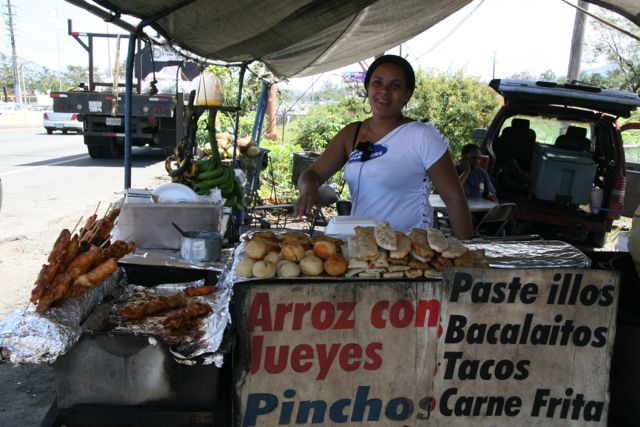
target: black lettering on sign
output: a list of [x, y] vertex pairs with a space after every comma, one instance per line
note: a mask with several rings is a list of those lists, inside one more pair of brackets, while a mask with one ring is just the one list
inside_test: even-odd
[[568, 387], [565, 391], [565, 397], [551, 397], [551, 389], [537, 389], [535, 395], [531, 412], [531, 416], [559, 419], [565, 419], [591, 421], [600, 421], [602, 417], [605, 402], [585, 400], [584, 394], [579, 393], [573, 396], [574, 390]]
[[538, 284], [532, 283], [522, 284], [519, 277], [513, 277], [510, 283], [504, 282], [493, 283], [491, 282], [479, 282], [473, 283], [473, 278], [469, 273], [463, 272], [456, 272], [453, 278], [450, 299], [451, 302], [458, 302], [460, 297], [464, 293], [470, 292], [470, 298], [472, 303], [492, 303], [496, 304], [507, 303], [511, 304], [516, 303], [530, 304], [534, 303], [539, 292]]

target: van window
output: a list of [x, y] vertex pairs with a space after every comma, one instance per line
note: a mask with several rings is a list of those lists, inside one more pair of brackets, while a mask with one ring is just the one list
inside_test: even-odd
[[513, 119], [523, 119], [529, 121], [529, 127], [536, 133], [536, 142], [541, 144], [554, 145], [558, 137], [566, 133], [567, 128], [572, 127], [577, 127], [586, 128], [586, 138], [592, 140], [593, 130], [593, 125], [588, 123], [563, 120], [548, 117], [517, 115], [509, 118], [504, 121], [500, 130], [500, 135], [504, 129], [511, 126]]

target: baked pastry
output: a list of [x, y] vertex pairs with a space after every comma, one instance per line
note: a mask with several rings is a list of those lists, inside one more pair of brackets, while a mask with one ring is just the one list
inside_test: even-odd
[[375, 226], [373, 232], [375, 241], [378, 246], [384, 249], [389, 250], [397, 250], [397, 240], [396, 233], [389, 227], [389, 223], [386, 221], [382, 221]]
[[276, 274], [276, 265], [270, 261], [259, 260], [254, 263], [252, 270], [253, 276], [257, 278], [273, 278]]
[[455, 258], [459, 257], [469, 250], [457, 239], [455, 238], [448, 238], [448, 245], [445, 251], [442, 252], [442, 256], [449, 258]]
[[403, 233], [399, 232], [395, 232], [396, 238], [396, 250], [389, 250], [389, 259], [401, 259], [407, 256], [412, 248], [411, 243], [411, 239]]
[[441, 230], [432, 228], [427, 230], [428, 243], [431, 248], [437, 252], [442, 253], [447, 249], [449, 245], [449, 241], [444, 235]]
[[423, 229], [413, 228], [410, 236], [411, 240], [412, 248], [420, 258], [431, 258], [434, 254], [433, 250], [429, 244], [428, 239], [427, 231]]
[[292, 261], [288, 260], [282, 260], [277, 266], [277, 277], [298, 277], [300, 274], [300, 268], [298, 264]]
[[245, 253], [250, 257], [256, 260], [262, 260], [270, 252], [279, 250], [279, 245], [268, 240], [256, 239], [248, 242], [246, 246]]
[[299, 261], [303, 259], [305, 255], [305, 249], [301, 244], [297, 243], [284, 243], [280, 252], [280, 256], [284, 259], [295, 261]]
[[333, 242], [321, 240], [316, 242], [313, 246], [313, 250], [316, 256], [320, 257], [320, 258], [325, 260], [337, 253], [337, 247]]
[[324, 262], [324, 271], [329, 275], [334, 277], [343, 276], [347, 270], [347, 260], [340, 255], [334, 254], [327, 258]]
[[378, 248], [374, 236], [374, 227], [363, 227], [357, 226], [353, 228], [356, 234], [354, 241], [356, 242], [353, 246], [349, 241], [349, 251], [350, 257], [354, 257], [358, 259], [369, 261], [378, 257]]
[[316, 276], [322, 274], [323, 270], [323, 261], [318, 257], [314, 255], [308, 256], [303, 258], [299, 263], [300, 269], [302, 273], [308, 276]]
[[270, 252], [264, 257], [265, 262], [266, 261], [269, 261], [275, 264], [277, 264], [280, 259], [281, 259], [279, 253], [274, 251]]
[[239, 260], [236, 266], [235, 275], [243, 277], [252, 277], [253, 275], [252, 269], [254, 264], [257, 261], [247, 256]]

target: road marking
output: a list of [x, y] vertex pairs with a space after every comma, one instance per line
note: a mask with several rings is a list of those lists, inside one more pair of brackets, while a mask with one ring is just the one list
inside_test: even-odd
[[51, 163], [44, 165], [32, 167], [24, 169], [20, 169], [4, 173], [0, 173], [0, 177], [11, 175], [18, 173], [26, 172], [50, 166], [53, 166], [68, 163], [74, 161], [76, 161], [80, 159], [89, 157], [87, 153], [83, 155], [79, 155], [76, 157], [69, 159]]

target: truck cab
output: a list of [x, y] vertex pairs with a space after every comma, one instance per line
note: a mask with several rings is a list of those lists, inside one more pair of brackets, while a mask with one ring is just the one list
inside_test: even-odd
[[625, 211], [624, 202], [627, 179], [623, 145], [618, 118], [630, 116], [631, 112], [640, 106], [640, 96], [634, 93], [610, 90], [584, 85], [516, 80], [494, 79], [489, 85], [504, 97], [504, 105], [497, 113], [485, 134], [480, 148], [489, 158], [488, 170], [497, 190], [499, 201], [517, 203], [515, 233], [534, 233], [546, 238], [564, 240], [580, 246], [602, 247], [614, 221]]

